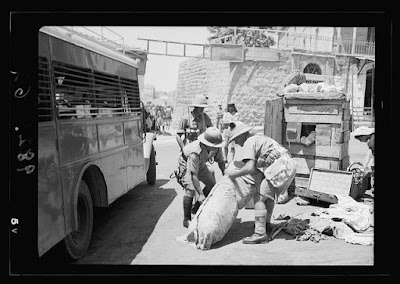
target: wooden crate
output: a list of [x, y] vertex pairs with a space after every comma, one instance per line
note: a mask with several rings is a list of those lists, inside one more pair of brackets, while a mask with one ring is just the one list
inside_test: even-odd
[[[284, 112], [283, 135], [282, 134], [283, 145], [291, 154], [297, 163], [296, 176], [290, 187], [307, 187], [309, 176], [313, 168], [320, 168], [330, 170], [346, 170], [349, 164], [349, 159], [350, 121], [350, 102], [344, 99], [321, 99], [320, 95], [318, 99], [312, 99], [312, 95], [309, 97], [284, 99]], [[299, 129], [304, 124], [311, 125], [315, 125], [316, 140], [314, 144], [307, 146], [300, 144], [298, 140], [288, 139], [287, 132], [288, 126], [292, 132], [294, 128]]]
[[270, 137], [282, 145], [283, 111], [283, 99], [280, 97], [276, 97], [274, 98], [266, 100], [265, 110], [264, 127], [264, 135]]
[[284, 112], [284, 116], [285, 122], [296, 122], [315, 123], [319, 123], [340, 124], [344, 121], [348, 121], [350, 119], [350, 115], [349, 102], [344, 100], [332, 100], [290, 99], [285, 101]]

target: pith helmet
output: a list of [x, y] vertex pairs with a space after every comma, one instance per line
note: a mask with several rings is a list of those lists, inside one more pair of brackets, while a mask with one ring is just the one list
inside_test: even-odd
[[207, 100], [208, 98], [206, 96], [202, 95], [196, 95], [193, 102], [190, 106], [195, 107], [200, 107], [204, 108], [208, 107]]
[[250, 127], [240, 121], [235, 121], [237, 122], [233, 122], [230, 124], [229, 137], [229, 143], [242, 134], [250, 131], [254, 127]]
[[213, 147], [223, 147], [225, 143], [222, 137], [222, 134], [218, 128], [214, 127], [210, 127], [206, 129], [204, 133], [198, 136], [198, 140], [202, 143], [208, 146]]
[[369, 135], [373, 133], [374, 133], [374, 128], [364, 127], [366, 126], [362, 126], [358, 128], [354, 131], [354, 136], [356, 137], [358, 136]]

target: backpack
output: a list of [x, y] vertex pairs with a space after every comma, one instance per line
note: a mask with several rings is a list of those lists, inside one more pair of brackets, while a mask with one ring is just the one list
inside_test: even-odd
[[183, 189], [185, 189], [185, 186], [183, 182], [183, 179], [186, 173], [187, 169], [187, 158], [183, 153], [179, 156], [178, 161], [178, 167], [170, 176], [171, 180], [172, 178], [176, 178], [178, 183], [182, 186]]

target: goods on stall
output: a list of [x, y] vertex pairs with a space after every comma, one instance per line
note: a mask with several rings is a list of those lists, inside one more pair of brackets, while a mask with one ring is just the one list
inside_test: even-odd
[[[198, 249], [206, 250], [219, 241], [224, 237], [232, 225], [238, 213], [239, 209], [242, 209], [249, 202], [257, 188], [259, 187], [264, 177], [262, 171], [257, 170], [252, 174], [238, 177], [233, 180], [225, 175], [213, 188], [198, 210], [189, 226], [187, 234], [176, 239], [195, 244]], [[240, 167], [244, 164], [236, 161], [229, 166]]]
[[306, 82], [306, 76], [299, 70], [295, 70], [285, 77], [284, 82], [285, 82], [284, 87], [285, 87], [291, 84], [301, 85], [301, 84]]
[[299, 88], [300, 87], [296, 84], [291, 84], [285, 87], [284, 88], [282, 92], [285, 93], [293, 93], [298, 92]]
[[318, 92], [318, 85], [316, 84], [302, 83], [304, 84], [299, 85], [299, 92], [311, 93], [315, 93]]

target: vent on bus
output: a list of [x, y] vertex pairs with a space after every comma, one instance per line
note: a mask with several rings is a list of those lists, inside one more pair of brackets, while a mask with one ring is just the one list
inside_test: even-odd
[[125, 115], [136, 115], [140, 114], [140, 103], [139, 90], [137, 81], [119, 77], [114, 75], [104, 73], [56, 62], [53, 63], [56, 104], [60, 118], [79, 118], [102, 117], [109, 117]]
[[53, 109], [52, 106], [51, 85], [50, 72], [49, 63], [46, 57], [39, 57], [38, 68], [38, 93], [39, 91], [38, 98], [38, 120], [39, 122], [52, 120], [52, 113]]

